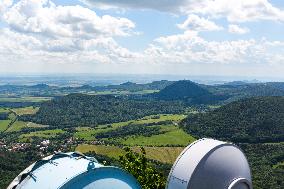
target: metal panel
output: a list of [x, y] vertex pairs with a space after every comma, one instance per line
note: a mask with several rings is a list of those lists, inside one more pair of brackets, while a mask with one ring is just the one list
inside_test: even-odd
[[[44, 159], [32, 165], [27, 169], [12, 182], [9, 187], [15, 189], [57, 189], [89, 189], [93, 188], [100, 189], [141, 189], [140, 185], [133, 176], [121, 169], [116, 167], [104, 166], [100, 164], [93, 158], [84, 156], [83, 154], [73, 153], [67, 153], [65, 154], [58, 154]], [[27, 175], [22, 181], [21, 177]]]
[[246, 158], [243, 152], [235, 145], [212, 139], [201, 139], [190, 145], [182, 152], [171, 169], [167, 184], [167, 189], [218, 189], [222, 188], [233, 189], [252, 189], [252, 185], [250, 169]]

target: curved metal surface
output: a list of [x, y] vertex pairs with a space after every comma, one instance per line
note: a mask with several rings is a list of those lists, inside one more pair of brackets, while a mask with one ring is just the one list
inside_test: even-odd
[[67, 189], [86, 189], [90, 188], [103, 189], [110, 189], [114, 188], [121, 189], [139, 189], [141, 188], [134, 177], [123, 170], [119, 168], [113, 167], [106, 167], [98, 163], [96, 159], [74, 152], [75, 153], [62, 153], [53, 155], [43, 159], [35, 163], [30, 166], [17, 177], [10, 185], [7, 189], [54, 189], [58, 188]]
[[[212, 139], [201, 139], [188, 146], [179, 156], [171, 170], [168, 180], [166, 189], [214, 189], [227, 188], [230, 186], [232, 187], [229, 189], [243, 189], [242, 187], [248, 186], [248, 189], [252, 189], [251, 180], [251, 175], [249, 166], [246, 158], [243, 152], [236, 146], [232, 144]], [[247, 182], [243, 184], [240, 182], [236, 185], [230, 185], [238, 178], [245, 178]]]

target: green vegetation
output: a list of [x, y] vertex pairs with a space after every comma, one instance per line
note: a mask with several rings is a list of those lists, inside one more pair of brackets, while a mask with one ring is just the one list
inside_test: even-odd
[[26, 115], [21, 117], [21, 120], [34, 122], [46, 125], [67, 127], [74, 126], [89, 126], [94, 127], [100, 124], [104, 124], [125, 121], [140, 118], [151, 114], [170, 113], [179, 113], [183, 111], [184, 107], [181, 103], [175, 102], [146, 101], [125, 99], [120, 97], [110, 96], [107, 95], [103, 96], [97, 96], [77, 94], [74, 94], [63, 97], [57, 98], [49, 102], [43, 103], [38, 112], [34, 115]]
[[177, 81], [161, 90], [160, 92], [153, 94], [154, 97], [163, 100], [170, 100], [168, 101], [177, 100], [181, 100], [186, 102], [189, 104], [211, 104], [216, 103], [222, 100], [229, 98], [225, 95], [221, 96], [214, 95], [205, 88], [198, 84], [188, 80], [183, 80], [181, 81]]
[[[106, 141], [114, 142], [122, 145], [137, 146], [135, 145], [156, 146], [185, 146], [189, 143], [195, 140], [192, 136], [186, 133], [181, 129], [173, 124], [177, 124], [178, 122], [186, 117], [185, 115], [171, 114], [163, 114], [159, 115], [155, 115], [147, 116], [137, 120], [131, 120], [126, 122], [122, 122], [104, 125], [101, 125], [95, 128], [85, 127], [77, 127], [73, 137], [88, 141], [99, 139]], [[149, 133], [149, 127], [151, 131]], [[155, 133], [150, 133], [153, 131]]]
[[29, 122], [17, 121], [16, 121], [5, 131], [8, 132], [18, 132], [26, 128], [38, 128], [47, 127], [43, 125], [42, 125]]
[[0, 98], [0, 102], [42, 102], [51, 100], [51, 98], [49, 97], [36, 97], [30, 96], [32, 97], [18, 97], [14, 98], [14, 97], [9, 98], [11, 97], [7, 98]]
[[[61, 87], [42, 84], [31, 86], [0, 86], [0, 142], [7, 142], [7, 148], [5, 152], [0, 151], [0, 188], [5, 188], [10, 181], [32, 161], [31, 157], [39, 159], [33, 152], [44, 156], [57, 150], [65, 151], [74, 150], [94, 155], [97, 159], [122, 166], [134, 175], [145, 188], [158, 188], [164, 185], [169, 169], [185, 146], [197, 139], [203, 137], [211, 137], [236, 143], [243, 149], [249, 160], [252, 170], [254, 189], [282, 189], [284, 185], [284, 128], [284, 97], [259, 97], [235, 101], [239, 99], [256, 96], [284, 96], [284, 83], [270, 83], [248, 84], [243, 82], [212, 86], [201, 85], [188, 81], [171, 82], [167, 81], [161, 81], [144, 84], [138, 84], [129, 82], [118, 85], [100, 86]], [[19, 142], [29, 143], [23, 153], [13, 152], [7, 150]], [[43, 139], [50, 139], [50, 146], [41, 152], [37, 149], [29, 146], [37, 147]], [[141, 173], [145, 178], [138, 178]], [[141, 172], [142, 166], [146, 172]], [[142, 151], [139, 146], [145, 147]], [[84, 93], [69, 95], [71, 93]], [[125, 145], [129, 147], [124, 150]]]
[[130, 150], [130, 148], [125, 148], [126, 153], [124, 156], [120, 156], [120, 163], [124, 169], [133, 175], [137, 180], [140, 184], [143, 189], [164, 189], [165, 187], [166, 179], [162, 173], [156, 170], [152, 165], [147, 159], [146, 157], [146, 153], [144, 148], [141, 148], [141, 153], [137, 154]]
[[[171, 164], [173, 164], [181, 152], [183, 151], [184, 147], [144, 147], [144, 148], [146, 152], [146, 157], [149, 159], [158, 161], [162, 163]], [[131, 147], [131, 149], [135, 152], [140, 153], [140, 148], [138, 147]]]
[[63, 131], [62, 129], [52, 129], [54, 130], [49, 130], [39, 131], [31, 132], [27, 134], [24, 134], [20, 135], [19, 139], [22, 141], [26, 141], [26, 140], [34, 137], [38, 137], [42, 139], [42, 138], [49, 139], [54, 138], [61, 134], [65, 133], [67, 131]]
[[1, 189], [5, 189], [16, 176], [28, 166], [33, 162], [39, 159], [41, 157], [38, 157], [36, 153], [33, 153], [30, 151], [26, 153], [18, 152], [12, 152], [4, 151], [0, 150], [0, 187]]
[[128, 138], [124, 140], [125, 139], [116, 140], [116, 142], [119, 142], [124, 145], [135, 146], [185, 146], [194, 141], [196, 139], [191, 136], [180, 129], [176, 128], [172, 131], [166, 132], [162, 134], [155, 135], [148, 137], [142, 136], [138, 136], [128, 137]]
[[1, 108], [0, 106], [0, 113], [8, 113], [10, 111], [6, 108]]
[[[164, 163], [168, 163], [173, 164], [176, 159], [181, 152], [184, 148], [182, 147], [144, 147], [144, 148], [146, 152], [146, 157], [149, 159], [157, 161]], [[94, 152], [96, 154], [106, 156], [111, 158], [118, 159], [120, 155], [124, 155], [125, 151], [121, 148], [117, 146], [96, 145], [82, 144], [77, 146], [75, 150], [84, 153]], [[140, 148], [138, 147], [131, 147], [131, 149], [135, 152], [140, 153]]]
[[34, 114], [40, 109], [37, 107], [29, 106], [27, 107], [22, 108], [18, 108], [10, 109], [18, 115]]
[[95, 145], [81, 144], [83, 145], [78, 145], [75, 150], [80, 152], [82, 153], [91, 152], [95, 152], [97, 154], [104, 155], [113, 158], [118, 159], [120, 155], [126, 154], [124, 153], [126, 152], [122, 149], [116, 146], [111, 146], [99, 145]]
[[0, 132], [2, 132], [6, 130], [7, 130], [8, 127], [11, 121], [12, 120], [0, 120]]
[[284, 160], [284, 144], [278, 144], [243, 144], [240, 146], [244, 151], [247, 156], [252, 170], [253, 182], [253, 187], [256, 189], [264, 189], [269, 188], [278, 189], [282, 189], [284, 185], [284, 167], [282, 163]]
[[284, 141], [284, 97], [255, 97], [231, 103], [211, 112], [203, 114], [190, 114], [187, 119], [184, 120], [182, 124], [184, 129], [189, 133], [199, 138], [204, 137], [210, 137], [237, 142], [252, 142], [256, 143], [261, 142], [279, 142]]

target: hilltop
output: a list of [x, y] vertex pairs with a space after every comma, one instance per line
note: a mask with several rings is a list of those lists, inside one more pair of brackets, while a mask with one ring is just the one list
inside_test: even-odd
[[227, 140], [237, 142], [275, 142], [284, 141], [284, 97], [255, 97], [230, 103], [209, 113], [193, 114], [189, 116], [184, 120], [182, 126], [187, 132], [192, 134], [197, 137], [211, 137], [223, 140]]
[[172, 84], [167, 86], [163, 89], [153, 95], [157, 99], [170, 101], [173, 100], [181, 100], [186, 102], [190, 104], [206, 104], [215, 103], [219, 101], [219, 100], [223, 100], [227, 97], [224, 95], [215, 95], [210, 92], [203, 86], [188, 80], [182, 80], [180, 81], [175, 82]]

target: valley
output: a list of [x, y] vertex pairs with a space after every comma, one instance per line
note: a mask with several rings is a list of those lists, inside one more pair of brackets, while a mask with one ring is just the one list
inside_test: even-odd
[[[210, 137], [235, 143], [241, 147], [247, 155], [252, 168], [254, 188], [279, 188], [283, 187], [284, 135], [283, 99], [284, 93], [278, 84], [244, 84], [235, 86], [228, 84], [212, 86], [199, 84], [189, 81], [182, 81], [173, 82], [161, 81], [143, 85], [131, 83], [101, 87], [99, 91], [94, 87], [89, 86], [56, 88], [56, 90], [51, 90], [49, 85], [23, 86], [17, 86], [12, 98], [6, 86], [0, 86], [1, 95], [0, 102], [0, 160], [7, 162], [14, 161], [27, 166], [30, 162], [52, 153], [60, 151], [77, 151], [87, 154], [95, 155], [99, 161], [104, 161], [108, 164], [117, 165], [120, 156], [125, 154], [124, 147], [128, 147], [136, 153], [140, 153], [139, 147], [144, 146], [146, 153], [146, 157], [166, 176], [179, 153], [189, 144], [203, 137]], [[10, 167], [11, 172], [5, 177], [0, 178], [2, 184], [0, 188], [6, 186], [13, 177], [20, 172], [22, 165], [15, 168]], [[6, 172], [7, 168], [2, 166], [0, 173]], [[12, 154], [16, 157], [22, 157], [21, 160], [11, 158]], [[263, 178], [267, 178], [268, 182], [263, 182]], [[34, 89], [33, 93], [29, 92], [30, 88]], [[46, 94], [47, 90], [49, 95], [39, 95]], [[9, 86], [10, 89], [16, 86]], [[272, 87], [275, 91], [271, 91]]]

